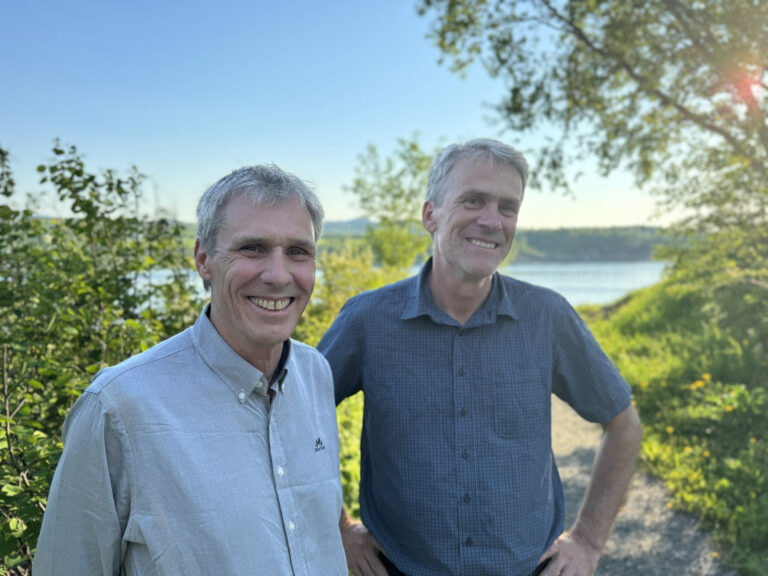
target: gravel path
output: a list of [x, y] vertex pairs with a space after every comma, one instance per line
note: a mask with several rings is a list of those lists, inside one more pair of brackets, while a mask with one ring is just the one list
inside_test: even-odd
[[[662, 482], [637, 471], [596, 572], [596, 576], [624, 576], [631, 575], [654, 576], [737, 576], [734, 572], [712, 557], [713, 549], [706, 533], [698, 530], [696, 518], [671, 510], [666, 506], [669, 494]], [[567, 516], [566, 528], [573, 523], [586, 489], [601, 431], [600, 426], [583, 421], [565, 404], [553, 396], [553, 440], [555, 453], [564, 486]]]

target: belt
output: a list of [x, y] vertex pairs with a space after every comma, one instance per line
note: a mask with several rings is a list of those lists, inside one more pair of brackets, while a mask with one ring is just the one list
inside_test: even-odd
[[[406, 576], [403, 572], [398, 569], [384, 554], [379, 554], [379, 558], [387, 570], [389, 576]], [[549, 557], [536, 567], [534, 571], [530, 576], [536, 576], [540, 575], [550, 562]]]

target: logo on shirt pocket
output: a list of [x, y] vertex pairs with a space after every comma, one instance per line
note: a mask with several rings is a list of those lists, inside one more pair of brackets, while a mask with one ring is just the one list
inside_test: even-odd
[[315, 445], [314, 449], [316, 453], [322, 450], [325, 450], [326, 448], [321, 438], [317, 437], [315, 441]]

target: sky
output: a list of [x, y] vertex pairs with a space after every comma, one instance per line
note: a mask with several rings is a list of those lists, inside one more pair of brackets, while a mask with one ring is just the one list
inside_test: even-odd
[[[398, 138], [417, 136], [424, 149], [477, 137], [495, 137], [523, 150], [543, 134], [521, 137], [506, 130], [492, 106], [500, 102], [506, 89], [501, 80], [491, 79], [479, 64], [462, 77], [437, 62], [441, 54], [428, 37], [433, 16], [419, 17], [413, 0], [280, 0], [221, 1], [117, 0], [0, 0], [0, 146], [9, 150], [18, 192], [41, 191], [35, 167], [51, 158], [54, 139], [77, 146], [90, 171], [138, 169], [147, 176], [145, 203], [147, 214], [161, 207], [182, 221], [194, 222], [197, 199], [210, 184], [242, 165], [272, 162], [308, 181], [324, 204], [327, 220], [346, 220], [363, 215], [345, 187], [352, 183], [359, 154], [371, 143], [385, 156], [395, 149]], [[635, 189], [628, 174], [618, 173], [607, 179], [596, 176], [593, 164], [569, 167], [585, 176], [575, 181], [571, 198], [543, 190], [528, 190], [519, 221], [521, 229], [668, 223], [654, 216], [654, 198]], [[45, 211], [54, 216], [62, 209], [47, 205]]]

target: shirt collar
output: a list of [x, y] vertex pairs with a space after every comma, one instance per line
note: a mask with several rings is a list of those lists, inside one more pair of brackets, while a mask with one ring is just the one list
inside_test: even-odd
[[192, 342], [196, 350], [206, 364], [224, 383], [241, 402], [256, 390], [266, 396], [268, 388], [276, 386], [280, 392], [288, 375], [288, 364], [290, 356], [291, 344], [290, 339], [284, 342], [280, 359], [271, 383], [267, 382], [263, 373], [249, 363], [232, 349], [221, 336], [211, 322], [208, 313], [210, 305], [207, 305], [191, 329]]
[[[457, 323], [456, 321], [442, 311], [434, 302], [428, 282], [428, 278], [432, 268], [432, 257], [424, 265], [412, 286], [407, 303], [400, 319], [406, 320], [425, 315], [430, 317], [435, 322], [445, 324]], [[494, 323], [498, 315], [508, 316], [514, 319], [519, 318], [507, 287], [500, 274], [496, 272], [493, 277], [491, 290], [487, 298], [464, 326], [464, 328]]]

